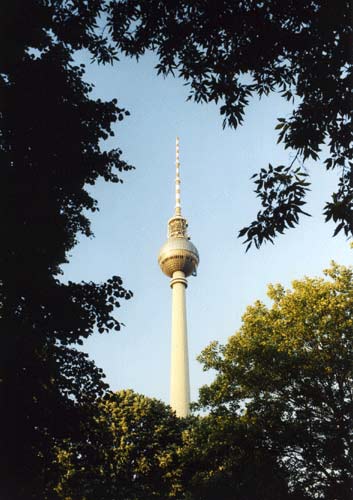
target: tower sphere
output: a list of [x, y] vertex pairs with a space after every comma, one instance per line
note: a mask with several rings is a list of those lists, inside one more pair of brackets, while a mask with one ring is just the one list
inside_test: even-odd
[[191, 242], [187, 234], [187, 222], [185, 218], [180, 215], [176, 215], [168, 221], [168, 238], [165, 244], [161, 247], [158, 258], [159, 264], [162, 270], [167, 276], [172, 277], [174, 272], [179, 271], [183, 272], [186, 277], [192, 274], [195, 275], [199, 260], [199, 255], [197, 249]]
[[172, 277], [175, 271], [182, 271], [186, 277], [196, 273], [197, 266], [199, 262], [199, 255], [195, 246], [185, 237], [170, 237], [161, 248], [159, 253], [158, 260], [160, 266], [162, 270], [167, 276]]

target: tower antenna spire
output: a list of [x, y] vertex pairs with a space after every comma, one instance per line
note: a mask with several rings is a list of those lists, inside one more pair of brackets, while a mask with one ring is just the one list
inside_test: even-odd
[[180, 176], [180, 169], [179, 148], [179, 138], [177, 135], [176, 140], [176, 169], [175, 190], [176, 199], [175, 206], [175, 215], [177, 216], [181, 216], [181, 208], [180, 187], [181, 183]]

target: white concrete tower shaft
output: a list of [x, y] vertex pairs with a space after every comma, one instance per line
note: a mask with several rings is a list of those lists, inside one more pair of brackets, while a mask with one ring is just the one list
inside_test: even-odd
[[171, 280], [172, 294], [172, 328], [171, 351], [170, 395], [170, 405], [176, 412], [177, 416], [181, 417], [185, 417], [189, 414], [190, 408], [190, 392], [189, 369], [188, 350], [187, 327], [186, 304], [186, 292], [187, 282], [185, 275], [182, 271], [175, 271]]
[[196, 248], [191, 242], [187, 232], [187, 220], [181, 215], [180, 178], [179, 141], [177, 137], [176, 142], [176, 170], [175, 191], [176, 195], [174, 216], [168, 222], [168, 240], [162, 247], [159, 253], [158, 261], [163, 272], [172, 279], [170, 283], [172, 290], [172, 325], [171, 358], [170, 397], [170, 405], [179, 417], [186, 417], [190, 410], [190, 390], [186, 307], [186, 300], [187, 276], [196, 275], [196, 271], [199, 261], [199, 256]]

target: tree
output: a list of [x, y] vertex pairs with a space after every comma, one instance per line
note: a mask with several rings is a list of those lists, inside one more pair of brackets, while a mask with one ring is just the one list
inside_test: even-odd
[[204, 350], [200, 358], [205, 369], [216, 369], [216, 379], [211, 385], [201, 388], [199, 406], [210, 411], [214, 418], [220, 416], [237, 421], [241, 418], [250, 426], [250, 431], [257, 434], [259, 443], [264, 443], [268, 451], [276, 455], [280, 467], [284, 468], [289, 478], [289, 485], [311, 498], [321, 498], [327, 500], [348, 500], [352, 493], [352, 462], [353, 368], [352, 364], [353, 344], [353, 269], [333, 264], [324, 274], [331, 279], [308, 278], [293, 282], [293, 290], [285, 290], [281, 285], [269, 286], [268, 294], [273, 303], [271, 308], [258, 301], [246, 309], [240, 330], [228, 340], [227, 345], [221, 346], [214, 342]]
[[333, 3], [325, 0], [281, 1], [262, 2], [255, 0], [236, 2], [232, 0], [204, 1], [171, 0], [167, 2], [130, 0], [110, 1], [108, 9], [108, 25], [118, 50], [138, 58], [147, 50], [153, 50], [160, 57], [156, 70], [164, 76], [178, 74], [190, 87], [189, 100], [220, 103], [220, 113], [224, 118], [223, 125], [235, 128], [243, 122], [245, 109], [254, 95], [261, 97], [272, 92], [280, 93], [284, 99], [295, 103], [291, 117], [280, 117], [276, 128], [279, 132], [278, 141], [294, 152], [294, 160], [288, 165], [268, 166], [255, 175], [255, 191], [261, 202], [262, 208], [253, 222], [239, 232], [248, 248], [253, 244], [257, 247], [298, 223], [302, 211], [309, 185], [305, 163], [309, 158], [319, 161], [319, 150], [329, 148], [329, 154], [323, 162], [327, 170], [336, 169], [340, 174], [337, 189], [323, 209], [326, 221], [332, 219], [336, 224], [334, 235], [342, 231], [350, 238], [353, 234], [353, 158], [351, 113], [352, 51], [351, 1], [343, 0]]
[[98, 405], [98, 409], [93, 419], [87, 426], [84, 438], [81, 442], [66, 442], [58, 452], [61, 474], [61, 479], [55, 488], [62, 499], [109, 500], [123, 500], [180, 498], [181, 490], [181, 473], [180, 450], [182, 439], [182, 431], [185, 426], [183, 420], [179, 419], [172, 410], [160, 401], [137, 394], [130, 390], [108, 394]]
[[0, 222], [2, 233], [0, 256], [0, 294], [1, 314], [0, 397], [2, 411], [0, 437], [1, 458], [0, 497], [5, 500], [54, 498], [54, 493], [46, 488], [54, 471], [52, 465], [54, 445], [63, 438], [79, 439], [81, 432], [81, 421], [93, 401], [106, 390], [102, 372], [76, 347], [97, 328], [103, 333], [112, 329], [119, 330], [120, 324], [112, 312], [122, 299], [128, 299], [132, 294], [123, 287], [121, 278], [114, 276], [104, 283], [60, 283], [60, 265], [66, 262], [68, 253], [76, 243], [79, 232], [89, 237], [92, 233], [87, 213], [98, 209], [96, 201], [89, 195], [86, 186], [101, 177], [110, 182], [122, 182], [119, 173], [131, 169], [121, 158], [121, 150], [104, 150], [102, 143], [112, 132], [112, 123], [123, 118], [126, 113], [115, 101], [104, 102], [90, 98], [92, 86], [84, 81], [84, 67], [75, 65], [73, 58], [75, 50], [86, 48], [101, 62], [110, 62], [114, 52], [97, 28], [97, 18], [102, 11], [103, 1], [5, 0], [0, 4]]
[[185, 435], [182, 455], [183, 459], [184, 481], [186, 492], [186, 498], [192, 500], [212, 500], [216, 498], [227, 500], [305, 500], [305, 496], [300, 493], [290, 491], [287, 471], [278, 463], [276, 450], [268, 447], [268, 443], [263, 439], [262, 433], [248, 417], [222, 414], [218, 415], [211, 414], [195, 419]]

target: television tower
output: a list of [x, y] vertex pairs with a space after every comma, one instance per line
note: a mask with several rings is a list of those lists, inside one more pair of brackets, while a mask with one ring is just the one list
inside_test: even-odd
[[161, 247], [158, 258], [159, 265], [164, 273], [171, 278], [170, 285], [172, 289], [172, 331], [171, 356], [170, 401], [170, 405], [179, 417], [185, 417], [189, 414], [190, 400], [190, 391], [187, 334], [186, 303], [185, 293], [187, 286], [187, 277], [191, 275], [195, 276], [199, 260], [199, 255], [197, 249], [191, 242], [187, 232], [188, 223], [181, 213], [179, 144], [179, 138], [176, 137], [176, 176], [175, 185], [176, 193], [175, 212], [168, 222], [168, 238], [165, 244]]

